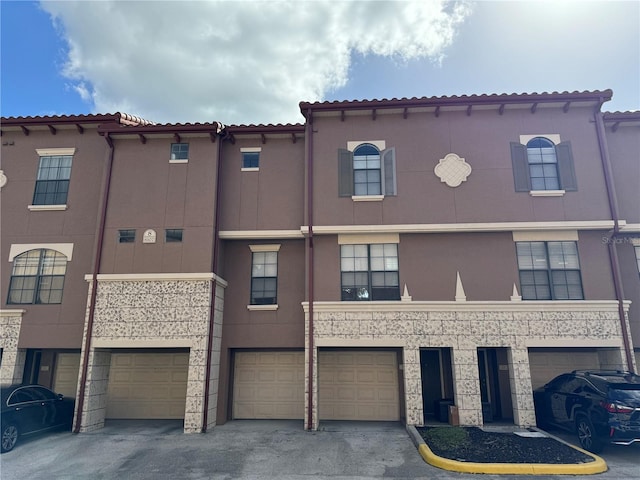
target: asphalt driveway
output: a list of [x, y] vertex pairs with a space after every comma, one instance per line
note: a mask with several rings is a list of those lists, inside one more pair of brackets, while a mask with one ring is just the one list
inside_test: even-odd
[[[382, 478], [411, 479], [458, 479], [472, 475], [445, 471], [426, 464], [417, 451], [403, 426], [395, 423], [326, 423], [320, 432], [305, 432], [301, 422], [275, 421], [234, 421], [218, 427], [208, 434], [183, 435], [181, 422], [135, 421], [110, 421], [104, 429], [92, 433], [76, 435], [62, 432], [21, 442], [14, 451], [1, 455], [0, 476], [3, 480], [72, 479], [275, 479], [363, 479]], [[608, 472], [592, 477], [600, 479], [640, 478], [640, 444], [622, 449], [615, 448], [603, 455], [610, 467]], [[511, 476], [483, 475], [482, 479], [499, 478], [519, 478], [531, 480], [532, 476]]]

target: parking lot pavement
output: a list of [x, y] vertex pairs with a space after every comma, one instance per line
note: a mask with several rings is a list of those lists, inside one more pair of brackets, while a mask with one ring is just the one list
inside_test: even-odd
[[[319, 479], [360, 480], [378, 478], [413, 479], [456, 479], [479, 476], [445, 471], [426, 464], [418, 453], [404, 427], [399, 424], [324, 422], [318, 432], [304, 432], [301, 422], [275, 421], [235, 421], [216, 427], [207, 434], [183, 435], [180, 422], [142, 421], [110, 421], [103, 430], [79, 435], [63, 432], [22, 441], [13, 451], [1, 456], [0, 476], [3, 480], [74, 479], [106, 480], [111, 479], [225, 479]], [[592, 478], [605, 479], [640, 478], [639, 448], [632, 447], [624, 450], [615, 448], [603, 455], [611, 470]], [[531, 476], [499, 475], [482, 475], [482, 479], [531, 479]], [[560, 476], [546, 478], [567, 479]]]

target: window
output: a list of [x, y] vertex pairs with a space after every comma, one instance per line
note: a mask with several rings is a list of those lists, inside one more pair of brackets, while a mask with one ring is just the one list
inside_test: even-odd
[[640, 246], [635, 246], [635, 253], [637, 264], [639, 274], [640, 272]]
[[62, 205], [66, 204], [69, 187], [69, 182], [73, 156], [71, 155], [47, 155], [45, 156], [40, 156], [39, 166], [33, 199], [33, 205]]
[[370, 143], [361, 143], [352, 150], [346, 149], [338, 149], [338, 168], [339, 196], [361, 197], [365, 196], [396, 195], [395, 152], [395, 148], [386, 149], [381, 151], [377, 146]]
[[397, 244], [370, 244], [368, 245], [341, 245], [341, 301], [400, 300]]
[[251, 294], [250, 305], [273, 305], [277, 304], [277, 263], [278, 251], [253, 251], [252, 257]]
[[183, 234], [183, 229], [166, 229], [165, 232], [165, 242], [167, 243], [182, 242]]
[[133, 243], [135, 240], [135, 230], [129, 229], [125, 230], [119, 230], [118, 233], [119, 234], [118, 241], [120, 243]]
[[242, 168], [259, 168], [259, 162], [260, 152], [242, 152]]
[[582, 287], [579, 261], [576, 241], [560, 241], [558, 242], [517, 242], [516, 246], [522, 298], [526, 300], [580, 300], [584, 299]]
[[62, 254], [53, 250], [40, 249], [28, 251], [14, 258], [12, 275], [10, 281], [8, 304], [57, 304], [61, 303], [66, 268], [67, 258]]
[[526, 144], [511, 142], [511, 154], [515, 187], [515, 191], [577, 191], [577, 183], [571, 146], [569, 142], [562, 142], [555, 144], [548, 138], [538, 136], [528, 140]]
[[189, 143], [171, 143], [171, 151], [170, 160], [188, 160], [189, 156]]

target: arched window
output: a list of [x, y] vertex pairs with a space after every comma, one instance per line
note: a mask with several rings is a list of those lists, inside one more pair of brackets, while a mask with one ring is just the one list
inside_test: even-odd
[[56, 251], [48, 249], [29, 250], [14, 258], [8, 298], [7, 304], [57, 304], [61, 303], [67, 260], [66, 256]]
[[528, 142], [526, 146], [532, 190], [560, 190], [560, 185], [558, 175], [558, 164], [555, 145], [548, 139], [541, 137], [535, 137]]
[[355, 149], [353, 153], [354, 191], [356, 196], [373, 195], [378, 195], [382, 194], [381, 185], [381, 162], [380, 151], [373, 144], [362, 144]]

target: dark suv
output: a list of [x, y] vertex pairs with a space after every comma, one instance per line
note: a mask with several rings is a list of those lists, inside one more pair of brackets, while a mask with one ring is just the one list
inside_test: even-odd
[[575, 371], [558, 376], [544, 386], [534, 391], [534, 399], [537, 422], [539, 427], [554, 426], [576, 432], [581, 446], [587, 450], [597, 453], [608, 443], [627, 445], [640, 441], [640, 376], [628, 372], [601, 370]]

